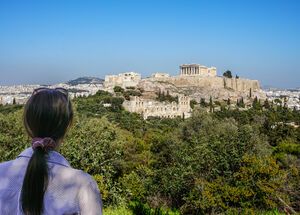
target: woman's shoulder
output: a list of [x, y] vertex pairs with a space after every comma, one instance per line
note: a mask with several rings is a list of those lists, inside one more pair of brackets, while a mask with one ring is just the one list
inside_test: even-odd
[[93, 177], [81, 170], [73, 168], [71, 166], [64, 156], [57, 152], [53, 151], [53, 152], [49, 153], [48, 161], [48, 165], [50, 168], [50, 173], [58, 180], [62, 181], [75, 183], [78, 185], [82, 185], [92, 183], [94, 182]]
[[86, 185], [96, 183], [92, 176], [91, 175], [87, 173], [82, 170], [72, 168], [74, 172], [74, 174], [79, 178], [77, 179], [82, 185]]
[[61, 182], [65, 183], [72, 184], [79, 187], [88, 185], [92, 185], [96, 184], [96, 183], [92, 176], [89, 174], [81, 170], [70, 167], [67, 167], [61, 166], [57, 168], [57, 165], [55, 169], [52, 169], [51, 174], [53, 177], [54, 182], [58, 181], [56, 182], [61, 183]]
[[5, 162], [0, 163], [0, 176], [15, 175], [11, 173], [20, 173], [24, 172], [22, 171], [26, 166], [26, 162], [23, 162], [19, 160], [15, 159], [16, 160], [3, 161]]
[[4, 185], [0, 188], [0, 192], [7, 189], [11, 190], [15, 190], [19, 189], [19, 186], [21, 186], [26, 168], [26, 163], [21, 162], [17, 160], [9, 160], [11, 161], [7, 161], [0, 163], [0, 180], [2, 185]]
[[66, 196], [66, 198], [71, 198], [77, 199], [76, 201], [80, 200], [81, 203], [82, 198], [86, 196], [86, 195], [91, 196], [95, 196], [95, 198], [100, 198], [100, 192], [96, 182], [95, 181], [92, 176], [88, 174], [81, 170], [76, 169], [69, 167], [64, 167], [62, 166], [57, 168], [54, 172], [52, 170], [50, 173], [51, 176], [49, 181], [48, 188], [49, 193], [53, 193], [53, 195]]
[[0, 165], [0, 177], [4, 176], [5, 174], [3, 173], [7, 173], [8, 170], [10, 170], [13, 164], [13, 161], [4, 161], [6, 162], [1, 162]]

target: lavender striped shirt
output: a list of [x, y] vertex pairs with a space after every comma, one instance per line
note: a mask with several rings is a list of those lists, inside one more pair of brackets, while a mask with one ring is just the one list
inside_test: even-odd
[[[96, 183], [91, 176], [82, 171], [71, 168], [70, 165], [62, 155], [55, 151], [51, 151], [48, 158], [49, 176], [49, 184], [44, 197], [44, 215], [69, 215], [73, 214], [90, 215], [102, 215], [102, 203], [100, 193]], [[24, 177], [28, 162], [33, 152], [32, 148], [29, 148], [24, 151], [14, 160], [6, 162], [0, 164], [0, 215], [23, 215], [20, 203], [20, 193]]]

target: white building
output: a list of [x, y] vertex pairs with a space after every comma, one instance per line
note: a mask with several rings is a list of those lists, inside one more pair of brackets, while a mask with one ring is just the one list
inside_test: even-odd
[[133, 72], [126, 72], [128, 73], [123, 73], [116, 75], [107, 75], [105, 76], [104, 87], [107, 88], [112, 88], [116, 86], [119, 86], [123, 88], [130, 87], [136, 87], [141, 79], [141, 74]]

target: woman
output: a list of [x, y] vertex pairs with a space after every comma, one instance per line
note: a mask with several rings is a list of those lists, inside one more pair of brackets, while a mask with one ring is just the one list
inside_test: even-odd
[[102, 215], [102, 206], [101, 197], [97, 185], [91, 176], [79, 170], [73, 169], [63, 156], [57, 152], [58, 149], [61, 144], [66, 133], [72, 122], [73, 114], [71, 103], [69, 99], [67, 90], [60, 88], [53, 89], [45, 88], [40, 88], [35, 90], [25, 106], [24, 111], [24, 125], [28, 134], [32, 139], [32, 146], [24, 151], [14, 160], [0, 164], [0, 215], [20, 214], [29, 215], [39, 215], [43, 214], [52, 215], [68, 215], [75, 214]]

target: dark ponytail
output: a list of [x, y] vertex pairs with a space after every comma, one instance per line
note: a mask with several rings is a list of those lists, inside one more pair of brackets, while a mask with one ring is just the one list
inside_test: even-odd
[[[73, 119], [73, 110], [67, 94], [62, 93], [61, 91], [50, 89], [45, 89], [33, 94], [27, 102], [24, 109], [24, 125], [29, 136], [33, 138], [51, 138], [57, 143], [62, 140]], [[47, 189], [49, 180], [48, 175], [48, 169], [47, 162], [48, 150], [42, 147], [35, 147], [31, 158], [30, 158], [24, 178], [21, 193], [21, 204], [24, 214], [29, 215], [41, 215], [44, 210], [44, 195]]]
[[23, 183], [22, 191], [21, 195], [22, 203], [22, 208], [25, 214], [35, 215], [39, 215], [43, 213], [43, 204], [44, 194], [47, 188], [48, 184], [48, 170], [46, 158], [46, 152], [41, 147], [37, 147], [34, 151], [32, 156], [28, 164], [26, 172]]

